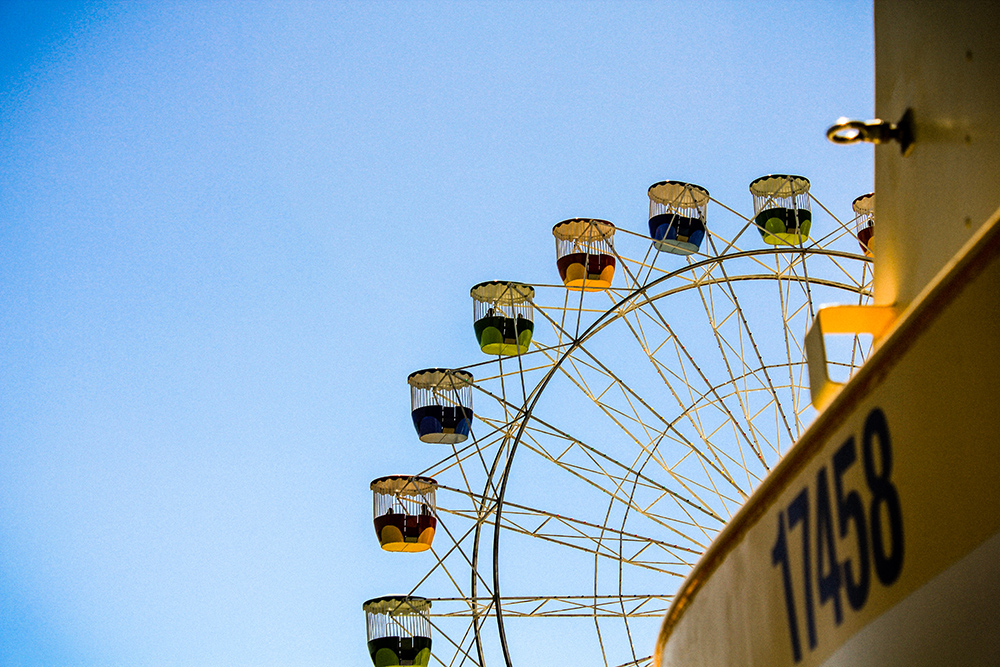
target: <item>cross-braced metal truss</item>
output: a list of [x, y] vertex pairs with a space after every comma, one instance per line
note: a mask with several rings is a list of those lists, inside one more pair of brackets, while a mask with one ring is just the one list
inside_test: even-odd
[[[702, 253], [684, 257], [655, 252], [647, 237], [619, 230], [615, 241], [616, 287], [591, 293], [535, 283], [534, 336], [529, 352], [460, 366], [474, 375], [475, 422], [469, 440], [446, 446], [447, 454], [418, 473], [438, 479], [438, 528], [431, 565], [415, 578], [412, 593], [433, 600], [430, 620], [436, 634], [432, 661], [444, 665], [531, 664], [567, 656], [604, 667], [648, 665], [657, 626], [680, 583], [715, 536], [807, 426], [812, 417], [803, 346], [805, 332], [821, 302], [866, 303], [870, 296], [871, 268], [850, 228], [830, 214], [830, 225], [814, 224], [814, 237], [795, 246], [766, 246], [750, 220], [722, 206], [743, 220], [730, 240], [710, 228]], [[832, 353], [831, 367], [849, 373], [863, 362], [871, 344], [854, 337]], [[619, 253], [627, 247], [641, 251], [633, 257]]]

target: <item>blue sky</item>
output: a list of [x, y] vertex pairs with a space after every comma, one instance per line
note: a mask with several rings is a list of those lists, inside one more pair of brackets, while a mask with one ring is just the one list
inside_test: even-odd
[[427, 458], [409, 423], [406, 375], [415, 369], [476, 362], [468, 288], [483, 279], [555, 280], [551, 225], [567, 217], [594, 216], [642, 232], [650, 183], [669, 178], [703, 184], [720, 202], [750, 212], [749, 180], [770, 172], [807, 174], [817, 196], [849, 217], [850, 200], [873, 188], [871, 149], [829, 145], [823, 132], [838, 116], [873, 117], [873, 14], [868, 2], [453, 2], [4, 2], [0, 6], [0, 658], [4, 665], [368, 665], [360, 604], [369, 597], [404, 589], [415, 573], [404, 558], [379, 551], [371, 528], [370, 479], [420, 468]]

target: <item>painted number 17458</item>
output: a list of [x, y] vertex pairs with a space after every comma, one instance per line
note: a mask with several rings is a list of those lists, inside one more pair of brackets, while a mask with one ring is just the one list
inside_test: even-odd
[[[832, 475], [826, 464], [818, 470], [814, 485], [806, 485], [778, 516], [777, 536], [772, 551], [772, 566], [780, 567], [786, 605], [792, 653], [795, 663], [802, 660], [799, 617], [792, 577], [793, 561], [798, 561], [790, 547], [791, 536], [797, 529], [801, 535], [801, 561], [794, 564], [802, 568], [805, 626], [810, 651], [817, 647], [816, 612], [816, 596], [820, 607], [831, 604], [834, 623], [839, 626], [843, 619], [842, 590], [852, 610], [862, 610], [868, 599], [872, 566], [879, 582], [884, 586], [892, 585], [902, 572], [904, 551], [903, 522], [899, 493], [892, 479], [892, 447], [887, 420], [882, 410], [876, 407], [866, 416], [861, 442], [861, 456], [867, 492], [845, 487], [845, 477], [859, 459], [855, 439], [852, 435], [837, 449], [832, 458]], [[838, 544], [852, 532], [856, 538], [857, 552], [841, 559], [838, 555]]]

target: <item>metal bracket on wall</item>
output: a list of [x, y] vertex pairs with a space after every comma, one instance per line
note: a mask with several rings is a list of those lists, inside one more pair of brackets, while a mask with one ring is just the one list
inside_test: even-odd
[[827, 130], [826, 136], [831, 142], [841, 144], [850, 144], [864, 142], [879, 144], [896, 141], [900, 144], [901, 154], [905, 157], [912, 152], [914, 142], [913, 111], [909, 107], [897, 123], [893, 123], [879, 119], [866, 121], [852, 120], [845, 117], [839, 118], [834, 125]]
[[899, 315], [899, 311], [892, 306], [833, 305], [821, 308], [817, 313], [812, 324], [806, 334], [805, 345], [812, 403], [817, 410], [822, 410], [845, 385], [831, 380], [828, 374], [826, 348], [823, 336], [827, 334], [852, 334], [865, 333], [872, 334], [876, 343], [883, 336]]

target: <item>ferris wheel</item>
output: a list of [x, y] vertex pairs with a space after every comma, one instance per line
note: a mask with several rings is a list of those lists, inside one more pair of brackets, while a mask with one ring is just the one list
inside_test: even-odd
[[[632, 232], [601, 219], [575, 218], [555, 224], [557, 284], [493, 281], [472, 286], [473, 330], [481, 354], [472, 363], [416, 371], [409, 376], [412, 420], [429, 462], [423, 470], [373, 480], [375, 529], [384, 550], [419, 553], [395, 557], [399, 567], [413, 568], [413, 588], [366, 602], [369, 646], [375, 665], [527, 665], [562, 659], [609, 667], [649, 665], [657, 629], [677, 587], [712, 540], [805, 429], [812, 417], [803, 339], [817, 309], [823, 303], [865, 304], [870, 300], [874, 196], [855, 199], [853, 221], [843, 222], [812, 195], [807, 178], [772, 174], [752, 181], [753, 216], [743, 216], [695, 184], [664, 180], [649, 187], [649, 234]], [[852, 335], [826, 351], [831, 373], [846, 377], [863, 362], [871, 344]]]

